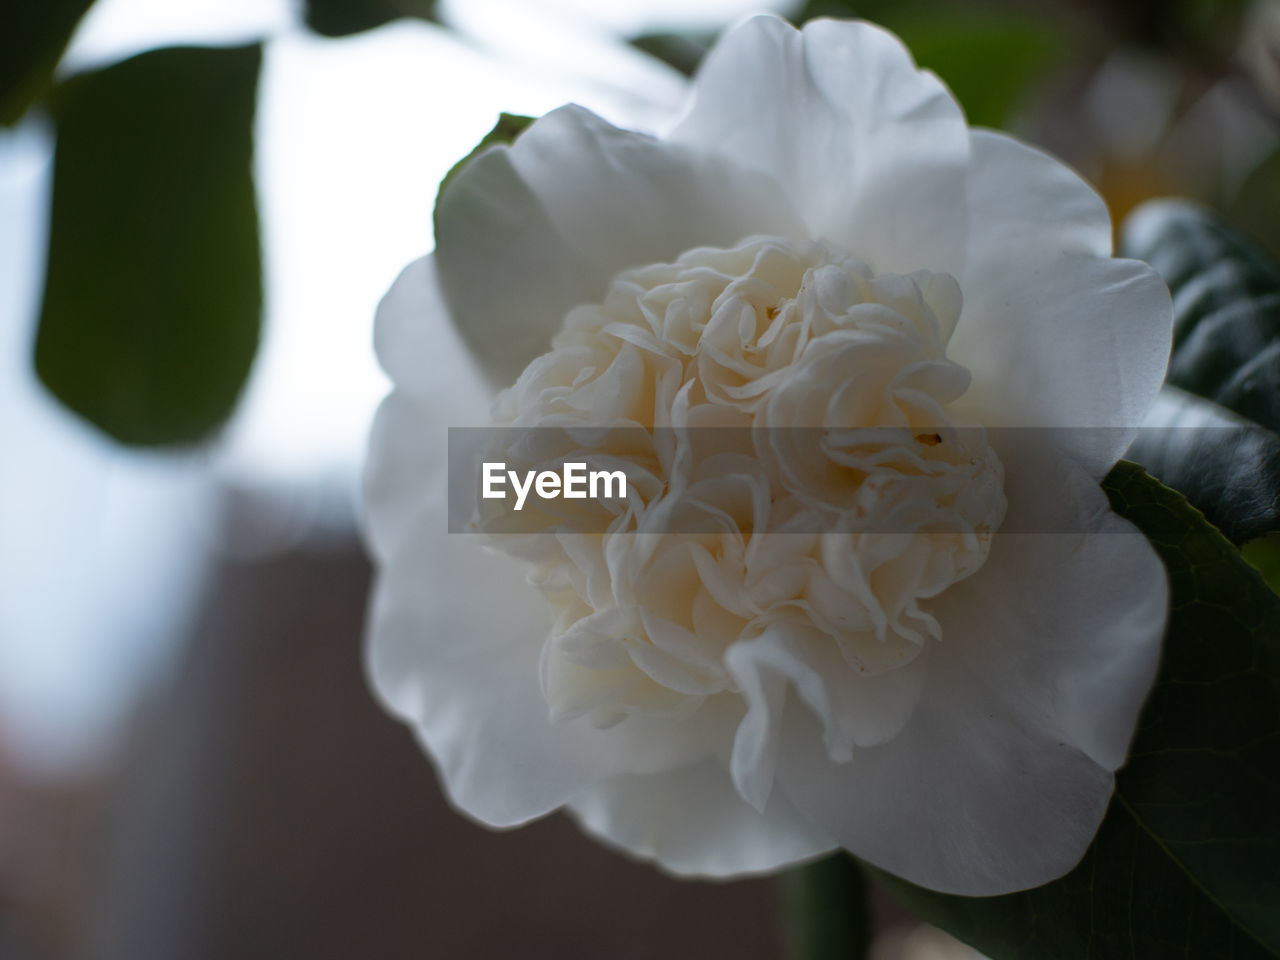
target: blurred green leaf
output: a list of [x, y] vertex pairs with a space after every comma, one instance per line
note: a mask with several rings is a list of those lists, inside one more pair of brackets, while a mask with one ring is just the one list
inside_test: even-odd
[[[1130, 0], [1133, 20], [1146, 24], [1148, 38], [1156, 40], [1157, 49], [1167, 57], [1172, 50], [1186, 50], [1203, 63], [1220, 68], [1234, 55], [1239, 41], [1241, 20], [1252, 0], [1176, 0], [1161, 5], [1160, 16], [1152, 16], [1153, 8], [1142, 0]], [[1144, 35], [1140, 27], [1136, 32], [1138, 39]]]
[[1000, 127], [1008, 124], [1012, 112], [1035, 80], [1044, 74], [1063, 54], [1062, 27], [1045, 20], [1009, 13], [989, 14], [967, 11], [963, 14], [935, 12], [889, 18], [886, 23], [903, 39], [920, 66], [934, 71], [949, 87], [964, 108], [970, 125]]
[[1242, 183], [1227, 210], [1227, 218], [1234, 226], [1259, 240], [1273, 258], [1280, 257], [1280, 147], [1259, 164]]
[[715, 36], [711, 34], [695, 34], [663, 32], [643, 34], [633, 38], [629, 41], [632, 46], [662, 61], [687, 76], [692, 76], [696, 71], [701, 61], [715, 40]]
[[7, 5], [0, 34], [0, 124], [10, 125], [20, 118], [27, 108], [48, 90], [55, 68], [77, 25], [94, 0], [20, 0]]
[[511, 143], [533, 122], [535, 118], [503, 112], [500, 116], [494, 126], [466, 156], [453, 165], [442, 179], [438, 188], [436, 206], [447, 187], [460, 172], [476, 157], [492, 146]]
[[867, 18], [895, 32], [911, 51], [920, 66], [934, 71], [952, 90], [972, 125], [998, 127], [1006, 125], [1014, 108], [1036, 80], [1043, 75], [1065, 54], [1069, 42], [1064, 24], [1055, 17], [1029, 15], [1016, 9], [987, 2], [966, 5], [962, 12], [931, 0], [809, 0], [792, 20], [798, 24], [823, 16]]
[[436, 0], [305, 0], [305, 22], [314, 32], [331, 37], [341, 37], [369, 30], [403, 17], [415, 17], [432, 22], [436, 22]]
[[789, 955], [793, 960], [863, 960], [868, 954], [871, 936], [871, 921], [866, 880], [859, 863], [847, 854], [839, 853], [789, 870], [780, 877], [784, 913], [787, 923]]
[[938, 894], [880, 874], [884, 885], [912, 911], [997, 960], [1121, 960], [1195, 957], [1199, 960], [1258, 960], [1280, 956], [1280, 696], [1280, 601], [1235, 549], [1178, 494], [1160, 485], [1134, 464], [1120, 462], [1103, 483], [1114, 508], [1146, 533], [1169, 570], [1172, 612], [1157, 684], [1145, 706], [1128, 763], [1117, 777], [1116, 791], [1101, 829], [1082, 862], [1065, 877], [1039, 888], [1001, 897], [969, 898]]
[[134, 444], [195, 442], [229, 416], [250, 368], [258, 343], [261, 294], [258, 229], [251, 168], [253, 120], [261, 50], [251, 46], [234, 49], [173, 48], [148, 52], [105, 69], [73, 78], [54, 97], [57, 135], [47, 277], [35, 359], [40, 378], [63, 403], [118, 440]]
[[[897, 33], [910, 49], [919, 65], [934, 71], [946, 82], [965, 109], [970, 124], [996, 127], [1006, 125], [1013, 110], [1032, 84], [1064, 55], [1068, 43], [1062, 22], [985, 4], [967, 8], [961, 13], [925, 0], [809, 0], [791, 19], [798, 25], [819, 17], [862, 17], [881, 24]], [[690, 76], [714, 41], [713, 35], [662, 32], [633, 37], [631, 44]]]

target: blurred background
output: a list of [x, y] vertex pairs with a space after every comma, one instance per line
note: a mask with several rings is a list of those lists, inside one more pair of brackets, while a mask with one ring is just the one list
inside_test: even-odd
[[[588, 842], [561, 816], [510, 834], [490, 834], [449, 810], [409, 733], [379, 711], [365, 687], [359, 647], [369, 570], [357, 529], [359, 466], [369, 418], [386, 385], [370, 349], [373, 308], [402, 266], [430, 249], [436, 185], [505, 112], [534, 115], [573, 100], [622, 125], [661, 133], [679, 111], [689, 74], [719, 30], [761, 7], [801, 22], [816, 15], [862, 15], [890, 27], [953, 88], [973, 123], [1007, 129], [1071, 162], [1102, 191], [1116, 219], [1146, 197], [1175, 194], [1203, 201], [1265, 246], [1280, 253], [1280, 0], [863, 0], [439, 0], [17, 0], [0, 34], [0, 960], [334, 957], [785, 957], [785, 891], [777, 882], [681, 883]], [[880, 960], [967, 955], [877, 899]]]

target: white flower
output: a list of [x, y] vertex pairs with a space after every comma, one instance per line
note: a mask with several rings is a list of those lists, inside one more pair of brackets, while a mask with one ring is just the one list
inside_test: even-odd
[[[581, 108], [564, 107], [471, 162], [441, 199], [436, 254], [409, 266], [380, 306], [375, 335], [380, 360], [396, 384], [375, 421], [367, 477], [367, 531], [380, 570], [370, 616], [368, 665], [377, 693], [419, 735], [456, 806], [489, 825], [511, 826], [567, 806], [591, 833], [677, 872], [720, 876], [771, 869], [839, 847], [923, 886], [966, 894], [996, 894], [1047, 882], [1075, 865], [1098, 827], [1156, 666], [1168, 603], [1164, 571], [1146, 539], [1112, 513], [1097, 483], [1124, 450], [1162, 381], [1172, 327], [1168, 292], [1145, 264], [1112, 259], [1110, 219], [1099, 197], [1060, 163], [1001, 134], [968, 129], [952, 96], [889, 34], [868, 24], [816, 21], [801, 32], [765, 16], [729, 32], [698, 75], [692, 107], [663, 141], [616, 129]], [[636, 446], [574, 433], [593, 456], [627, 460], [652, 479], [610, 518], [610, 533], [480, 537], [446, 533], [445, 427], [491, 424], [624, 427], [653, 438]], [[698, 426], [756, 428], [746, 449], [700, 449]], [[692, 514], [714, 520], [709, 532], [648, 534]], [[801, 448], [799, 427], [829, 427], [817, 459]], [[1031, 444], [1000, 428], [1038, 427]]]

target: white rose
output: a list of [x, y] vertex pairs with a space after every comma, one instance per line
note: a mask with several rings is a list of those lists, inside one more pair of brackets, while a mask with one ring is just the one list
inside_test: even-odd
[[[1097, 830], [1155, 670], [1168, 605], [1164, 570], [1144, 538], [1110, 511], [1098, 482], [1124, 450], [1162, 381], [1171, 335], [1169, 293], [1146, 265], [1111, 258], [1111, 224], [1101, 199], [1060, 163], [1003, 135], [968, 129], [955, 100], [892, 36], [868, 24], [815, 21], [801, 32], [765, 16], [730, 31], [698, 74], [692, 108], [663, 141], [616, 129], [584, 110], [566, 106], [468, 164], [440, 200], [437, 253], [408, 267], [379, 308], [375, 345], [395, 386], [375, 421], [367, 475], [367, 532], [380, 571], [370, 613], [368, 665], [378, 695], [417, 732], [456, 806], [491, 826], [512, 826], [566, 806], [591, 833], [680, 873], [720, 876], [768, 870], [839, 847], [910, 880], [937, 889], [979, 896], [1038, 885], [1072, 868]], [[493, 424], [561, 427], [584, 456], [633, 465], [643, 479], [598, 534], [554, 532], [557, 518], [532, 513], [532, 536], [448, 534], [444, 427]], [[1033, 444], [1013, 441], [1010, 426], [1038, 427]], [[705, 437], [751, 437], [721, 448]]]

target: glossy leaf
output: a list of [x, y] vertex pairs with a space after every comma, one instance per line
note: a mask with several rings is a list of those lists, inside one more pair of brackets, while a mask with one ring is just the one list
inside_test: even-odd
[[1129, 454], [1166, 483], [1181, 491], [1236, 544], [1280, 529], [1280, 347], [1280, 269], [1267, 255], [1204, 209], [1183, 201], [1155, 201], [1138, 208], [1124, 223], [1121, 254], [1149, 261], [1161, 274], [1173, 292], [1175, 328], [1167, 391]]
[[1063, 878], [1036, 889], [994, 898], [966, 898], [937, 894], [882, 875], [885, 886], [916, 913], [997, 960], [1118, 960], [1180, 958], [1255, 960], [1280, 956], [1280, 745], [1280, 600], [1227, 541], [1175, 492], [1159, 484], [1133, 464], [1121, 462], [1103, 483], [1114, 508], [1148, 535], [1169, 571], [1173, 615], [1157, 682], [1143, 712], [1129, 761], [1117, 778], [1116, 792], [1100, 831], [1082, 862]]
[[46, 285], [35, 357], [40, 378], [63, 403], [118, 440], [134, 444], [193, 442], [205, 436], [229, 415], [248, 373], [258, 343], [261, 290], [257, 221], [251, 169], [253, 119], [261, 51], [255, 46], [234, 49], [178, 48], [153, 51], [69, 81], [55, 99], [57, 138]]
[[56, 66], [76, 27], [94, 0], [22, 0], [7, 5], [0, 30], [0, 124], [8, 125], [14, 123], [32, 103], [47, 92]]
[[1241, 544], [1280, 529], [1280, 436], [1214, 403], [1173, 387], [1165, 386], [1126, 456], [1142, 464], [1151, 474], [1183, 494], [1233, 543]]
[[1126, 220], [1121, 241], [1121, 254], [1149, 261], [1160, 273], [1174, 294], [1174, 344], [1168, 378], [1171, 384], [1211, 400], [1273, 431], [1280, 430], [1280, 268], [1261, 250], [1199, 206], [1179, 201], [1158, 201], [1142, 205]]

